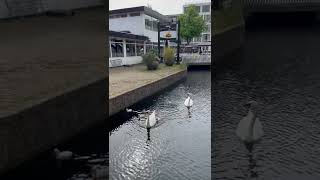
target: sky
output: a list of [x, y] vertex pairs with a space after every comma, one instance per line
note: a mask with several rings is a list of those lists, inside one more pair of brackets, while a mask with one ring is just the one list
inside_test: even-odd
[[164, 15], [177, 14], [181, 14], [183, 11], [183, 5], [187, 3], [198, 2], [210, 2], [210, 0], [109, 0], [109, 10], [119, 9], [124, 8], [140, 6], [144, 6], [151, 5], [152, 9], [153, 9]]

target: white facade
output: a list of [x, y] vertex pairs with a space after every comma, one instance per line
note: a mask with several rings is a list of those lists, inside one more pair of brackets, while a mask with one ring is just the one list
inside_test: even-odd
[[115, 18], [111, 19], [109, 17], [109, 30], [116, 31], [130, 31], [132, 35], [133, 34], [140, 35], [144, 35], [144, 28], [145, 30], [144, 22], [144, 18], [143, 14], [139, 16], [119, 18]]
[[148, 37], [151, 42], [157, 42], [158, 40], [158, 34], [157, 30], [153, 30], [147, 29], [146, 23], [146, 19], [150, 18], [154, 21], [158, 21], [158, 20], [147, 15], [145, 13], [141, 11], [139, 16], [131, 16], [129, 15], [133, 13], [126, 13], [120, 14], [127, 17], [125, 17], [109, 18], [109, 30], [116, 31], [130, 31], [131, 34], [134, 34]]

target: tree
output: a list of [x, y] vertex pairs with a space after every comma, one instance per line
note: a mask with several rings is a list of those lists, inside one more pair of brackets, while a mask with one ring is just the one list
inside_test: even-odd
[[201, 15], [200, 17], [194, 5], [192, 5], [188, 7], [184, 13], [178, 17], [180, 22], [180, 34], [182, 38], [186, 40], [188, 45], [194, 37], [199, 37], [206, 27], [205, 25], [205, 21], [203, 19]]

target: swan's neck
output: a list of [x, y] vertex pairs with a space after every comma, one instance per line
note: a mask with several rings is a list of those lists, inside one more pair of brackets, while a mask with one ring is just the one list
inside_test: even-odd
[[146, 122], [147, 120], [146, 124], [147, 122], [147, 127], [150, 127], [150, 123], [149, 118], [150, 120], [150, 115], [148, 116]]
[[249, 115], [252, 117], [250, 121], [249, 128], [249, 137], [253, 137], [253, 130], [256, 119], [256, 113], [254, 112], [250, 109], [249, 111]]

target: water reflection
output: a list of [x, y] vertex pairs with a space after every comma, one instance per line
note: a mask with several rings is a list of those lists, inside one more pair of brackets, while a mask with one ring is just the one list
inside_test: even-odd
[[[256, 28], [247, 32], [245, 46], [241, 57], [233, 56], [227, 64], [218, 64], [215, 68], [216, 75], [214, 80], [213, 91], [214, 104], [212, 138], [214, 142], [213, 151], [213, 173], [216, 179], [287, 179], [292, 174], [299, 174], [301, 178], [313, 176], [320, 177], [320, 156], [316, 151], [320, 149], [319, 117], [320, 95], [319, 50], [320, 34], [320, 25], [294, 27], [295, 25], [288, 27], [284, 25], [280, 27]], [[259, 143], [254, 146], [251, 155], [234, 133], [239, 121], [247, 111], [238, 102], [245, 102], [249, 96], [261, 103], [261, 111], [259, 115], [262, 121], [265, 134]], [[299, 23], [294, 19], [294, 24]]]
[[150, 136], [150, 128], [147, 128], [147, 138], [148, 136], [147, 142], [150, 141], [151, 141]]

